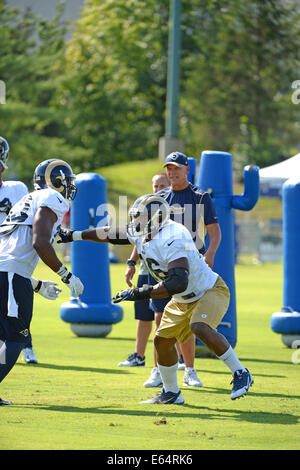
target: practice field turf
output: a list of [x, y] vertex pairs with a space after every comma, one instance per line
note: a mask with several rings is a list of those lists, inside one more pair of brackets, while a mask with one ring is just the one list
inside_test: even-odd
[[[107, 338], [79, 338], [72, 333], [69, 326], [60, 319], [59, 312], [60, 304], [69, 298], [69, 290], [65, 285], [59, 301], [51, 302], [36, 294], [32, 330], [34, 347], [39, 361], [38, 365], [26, 365], [20, 357], [15, 367], [0, 386], [0, 397], [13, 401], [14, 406], [0, 407], [0, 449], [91, 450], [209, 450], [300, 449], [300, 365], [292, 362], [292, 350], [284, 346], [279, 335], [270, 331], [270, 318], [273, 312], [280, 310], [282, 302], [282, 266], [271, 264], [261, 265], [241, 264], [236, 266], [237, 309], [238, 313], [238, 341], [235, 349], [240, 359], [253, 375], [254, 383], [246, 397], [235, 401], [230, 400], [231, 375], [222, 362], [213, 358], [196, 358], [195, 366], [204, 385], [201, 389], [181, 388], [186, 403], [182, 406], [143, 405], [139, 402], [150, 397], [159, 389], [145, 389], [142, 384], [148, 377], [153, 366], [151, 339], [146, 350], [146, 368], [120, 368], [116, 365], [134, 351], [136, 326], [132, 302], [122, 303], [125, 318], [115, 326]], [[124, 276], [125, 264], [111, 264], [111, 290], [113, 294], [125, 286]], [[41, 262], [35, 274], [41, 278], [58, 280]], [[182, 385], [183, 371], [178, 371], [179, 385]]]

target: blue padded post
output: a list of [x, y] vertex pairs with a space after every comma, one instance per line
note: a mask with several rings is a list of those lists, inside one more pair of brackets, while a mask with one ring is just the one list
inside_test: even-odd
[[197, 164], [197, 160], [194, 158], [188, 157], [189, 166], [188, 181], [193, 184], [196, 184], [196, 176]]
[[251, 210], [256, 203], [259, 197], [259, 168], [254, 166], [244, 167], [244, 182], [245, 190], [243, 195], [233, 196], [233, 189], [232, 155], [226, 152], [212, 151], [204, 151], [201, 155], [199, 170], [196, 184], [202, 189], [209, 191], [215, 204], [220, 227], [222, 234], [222, 240], [215, 257], [215, 261], [213, 269], [223, 278], [229, 288], [231, 297], [228, 310], [217, 330], [224, 335], [232, 347], [235, 347], [237, 340], [237, 324], [236, 303], [235, 280], [234, 270], [235, 260], [235, 249], [234, 226], [235, 218], [234, 209], [247, 210]]
[[[71, 324], [72, 331], [79, 336], [106, 336], [111, 330], [112, 324], [122, 321], [123, 311], [121, 306], [111, 303], [110, 273], [108, 244], [84, 241], [76, 241], [71, 244], [71, 271], [80, 278], [84, 285], [84, 291], [79, 300], [72, 298], [61, 306], [60, 315], [62, 320]], [[96, 173], [82, 173], [77, 176], [76, 185], [78, 189], [76, 197], [71, 206], [71, 229], [81, 230], [106, 224], [106, 180]]]
[[276, 333], [282, 334], [282, 340], [285, 345], [292, 347], [294, 342], [298, 341], [298, 348], [300, 343], [300, 297], [299, 293], [300, 281], [299, 269], [300, 259], [299, 243], [300, 223], [300, 178], [290, 178], [283, 184], [282, 191], [283, 230], [283, 306], [280, 312], [275, 312], [271, 317], [271, 329]]

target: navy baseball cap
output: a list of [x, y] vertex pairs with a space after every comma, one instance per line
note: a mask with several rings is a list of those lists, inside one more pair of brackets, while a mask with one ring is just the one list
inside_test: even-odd
[[189, 164], [187, 156], [182, 153], [178, 152], [172, 152], [166, 157], [164, 167], [165, 167], [169, 164], [173, 164], [179, 167], [188, 166], [189, 166]]

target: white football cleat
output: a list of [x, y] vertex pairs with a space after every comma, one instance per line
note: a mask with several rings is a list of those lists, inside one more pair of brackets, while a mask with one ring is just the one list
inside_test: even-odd
[[34, 352], [32, 348], [24, 348], [23, 351], [23, 358], [24, 362], [29, 363], [38, 363], [37, 359]]
[[154, 367], [151, 372], [149, 379], [143, 384], [144, 387], [149, 388], [154, 387], [158, 387], [162, 386], [162, 381], [160, 373], [157, 367]]
[[186, 367], [185, 370], [183, 382], [183, 386], [196, 387], [202, 387], [203, 385], [202, 383], [197, 376], [196, 370], [195, 369], [190, 367]]

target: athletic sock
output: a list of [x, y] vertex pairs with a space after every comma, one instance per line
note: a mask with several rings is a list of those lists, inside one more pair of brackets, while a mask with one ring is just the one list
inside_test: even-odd
[[164, 391], [166, 392], [170, 391], [174, 393], [178, 393], [179, 389], [177, 378], [178, 363], [176, 362], [174, 365], [170, 366], [163, 366], [158, 364], [158, 368], [160, 373], [163, 384]]
[[17, 361], [18, 358], [23, 347], [23, 344], [21, 343], [9, 341], [5, 341], [0, 350], [0, 383], [3, 380], [13, 367]]
[[220, 358], [227, 366], [231, 371], [233, 376], [237, 370], [245, 370], [244, 366], [242, 365], [231, 346], [230, 346], [224, 354], [218, 357]]

